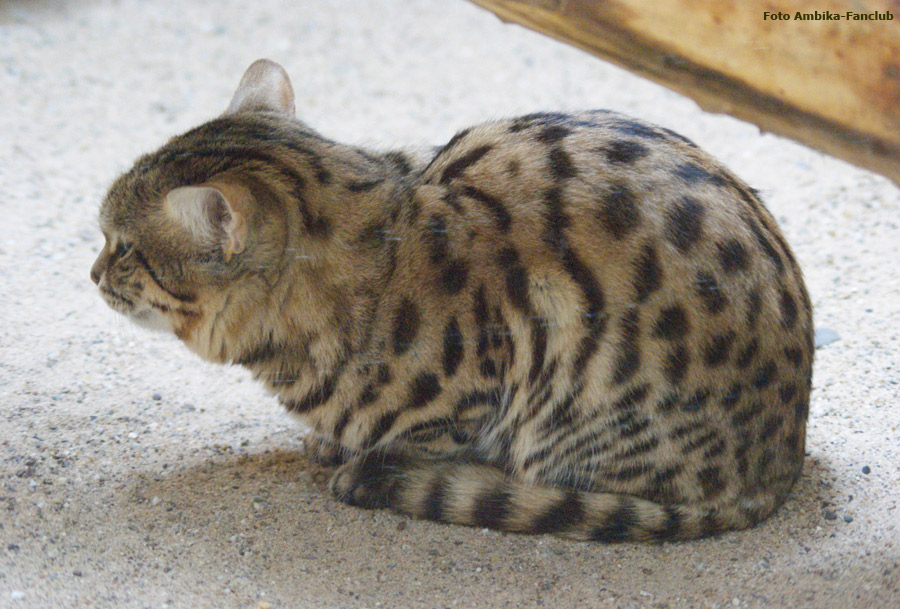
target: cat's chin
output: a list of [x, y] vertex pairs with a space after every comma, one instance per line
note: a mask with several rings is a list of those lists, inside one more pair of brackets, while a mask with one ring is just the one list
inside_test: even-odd
[[138, 326], [149, 330], [171, 334], [173, 331], [170, 321], [163, 315], [160, 312], [150, 309], [139, 311], [128, 314], [129, 319]]

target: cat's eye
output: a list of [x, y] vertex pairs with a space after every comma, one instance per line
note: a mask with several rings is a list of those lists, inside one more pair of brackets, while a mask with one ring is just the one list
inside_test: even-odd
[[114, 252], [114, 256], [118, 258], [124, 257], [126, 255], [133, 249], [133, 244], [124, 242], [125, 241], [119, 241]]

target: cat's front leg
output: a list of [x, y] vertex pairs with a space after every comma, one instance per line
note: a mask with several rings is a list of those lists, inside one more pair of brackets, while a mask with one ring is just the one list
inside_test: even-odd
[[349, 451], [330, 439], [312, 432], [309, 432], [303, 439], [303, 447], [302, 451], [305, 458], [318, 465], [325, 467], [335, 467], [344, 464], [350, 457], [355, 455], [356, 453]]

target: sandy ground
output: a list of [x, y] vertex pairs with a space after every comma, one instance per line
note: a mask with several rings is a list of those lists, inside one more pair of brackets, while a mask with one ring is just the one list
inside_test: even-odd
[[[727, 118], [702, 114], [693, 103], [569, 48], [500, 21], [461, 0], [338, 0], [284, 3], [278, 0], [57, 2], [0, 1], [0, 431], [0, 608], [33, 608], [554, 607], [896, 607], [900, 601], [900, 419], [897, 350], [900, 345], [900, 195], [889, 182]], [[646, 118], [682, 132], [721, 158], [765, 195], [805, 269], [818, 323], [840, 337], [818, 351], [806, 466], [801, 483], [778, 514], [754, 530], [681, 545], [585, 544], [431, 524], [339, 505], [320, 491], [315, 473], [298, 455], [303, 431], [243, 371], [202, 364], [174, 339], [134, 329], [105, 308], [87, 274], [102, 241], [95, 219], [100, 197], [113, 177], [167, 137], [221, 112], [246, 65], [261, 55], [281, 61], [293, 76], [299, 115], [330, 137], [385, 146], [443, 143], [459, 128], [483, 119], [542, 109], [612, 108]]]

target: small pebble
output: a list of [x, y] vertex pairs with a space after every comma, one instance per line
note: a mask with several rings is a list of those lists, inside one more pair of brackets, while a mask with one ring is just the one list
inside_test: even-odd
[[152, 395], [152, 399], [156, 401], [158, 401], [162, 400], [162, 395], [159, 393], [153, 393]]
[[128, 438], [132, 439], [136, 439], [138, 436], [138, 434], [134, 432], [130, 432], [129, 434], [128, 432]]
[[10, 598], [12, 601], [16, 601], [25, 600], [26, 596], [25, 592], [18, 590], [13, 590], [10, 594]]
[[815, 338], [814, 340], [816, 348], [820, 348], [828, 345], [840, 339], [840, 337], [835, 331], [828, 328], [816, 328], [814, 334]]
[[397, 531], [401, 531], [405, 530], [407, 526], [407, 522], [406, 521], [402, 521], [397, 524]]
[[824, 518], [827, 520], [832, 521], [837, 519], [837, 515], [835, 511], [831, 510], [825, 510], [824, 513]]
[[867, 465], [862, 467], [862, 473], [868, 475], [871, 471], [870, 467]]
[[849, 523], [850, 523], [853, 521], [853, 517], [849, 515], [844, 515], [843, 518], [844, 522]]

